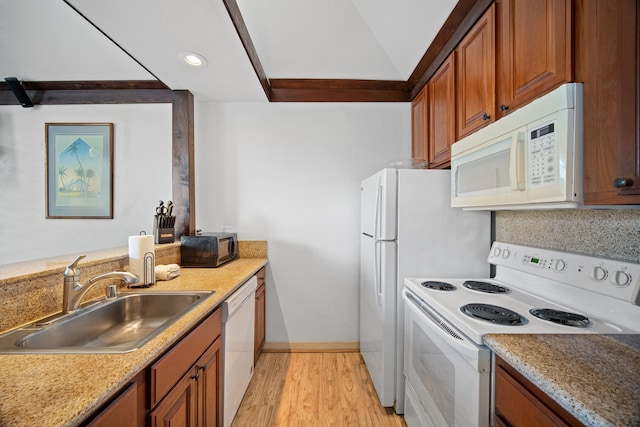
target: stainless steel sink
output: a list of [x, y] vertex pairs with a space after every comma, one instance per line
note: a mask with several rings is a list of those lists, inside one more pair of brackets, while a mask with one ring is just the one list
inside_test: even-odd
[[215, 292], [159, 292], [148, 291], [144, 292], [126, 292], [113, 299], [107, 299], [46, 323], [41, 321], [12, 330], [0, 336], [0, 354], [33, 353], [124, 353], [136, 350], [164, 330], [189, 311], [201, 303]]

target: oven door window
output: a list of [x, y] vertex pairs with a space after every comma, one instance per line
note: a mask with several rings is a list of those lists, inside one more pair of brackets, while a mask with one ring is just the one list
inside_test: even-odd
[[[405, 375], [415, 391], [422, 408], [434, 426], [486, 426], [489, 422], [490, 381], [489, 350], [483, 347], [479, 347], [462, 337], [450, 336], [437, 325], [412, 302], [405, 299]], [[455, 342], [461, 340], [465, 342], [462, 346]]]

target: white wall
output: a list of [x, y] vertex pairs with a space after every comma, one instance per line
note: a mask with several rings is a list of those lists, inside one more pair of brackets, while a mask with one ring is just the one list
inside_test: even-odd
[[[0, 265], [27, 260], [67, 254], [78, 254], [86, 251], [127, 245], [127, 236], [141, 231], [152, 232], [154, 209], [160, 199], [171, 199], [171, 129], [172, 121], [171, 104], [141, 104], [137, 105], [101, 105], [41, 106], [25, 109], [19, 106], [0, 106]], [[45, 125], [49, 122], [95, 123], [100, 122], [114, 123], [114, 219], [46, 219], [45, 200]]]
[[221, 225], [231, 225], [243, 240], [267, 239], [270, 262], [267, 293], [267, 342], [289, 342], [358, 341], [359, 233], [359, 186], [361, 180], [394, 160], [410, 158], [410, 104], [332, 104], [202, 103], [196, 109], [196, 226], [204, 231], [218, 231]]

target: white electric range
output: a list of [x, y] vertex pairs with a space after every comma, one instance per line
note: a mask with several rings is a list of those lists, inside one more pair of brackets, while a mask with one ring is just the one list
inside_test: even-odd
[[405, 409], [405, 420], [408, 426], [485, 426], [490, 424], [490, 385], [491, 361], [489, 349], [483, 345], [482, 338], [485, 334], [579, 334], [583, 333], [602, 334], [640, 333], [640, 264], [495, 242], [490, 251], [488, 262], [496, 265], [496, 278], [406, 278], [403, 293], [405, 304], [405, 369], [407, 401]]

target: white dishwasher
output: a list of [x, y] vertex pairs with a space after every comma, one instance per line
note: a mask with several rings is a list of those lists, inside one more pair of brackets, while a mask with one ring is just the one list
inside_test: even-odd
[[253, 276], [223, 303], [223, 321], [224, 325], [223, 336], [224, 365], [223, 392], [224, 399], [223, 420], [224, 427], [230, 427], [236, 414], [253, 374], [254, 352], [255, 306], [255, 293], [257, 286], [257, 277]]

